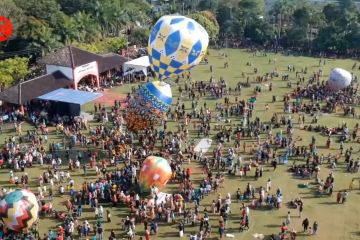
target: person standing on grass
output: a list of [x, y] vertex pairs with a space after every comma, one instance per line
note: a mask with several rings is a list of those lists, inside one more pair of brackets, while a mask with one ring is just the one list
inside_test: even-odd
[[222, 240], [224, 236], [225, 228], [225, 223], [223, 217], [221, 216], [219, 220], [219, 239]]
[[99, 224], [98, 223], [97, 231], [98, 237], [99, 235], [99, 240], [103, 240], [104, 239], [103, 236], [103, 229], [101, 225]]
[[271, 189], [271, 179], [269, 178], [266, 185], [266, 192], [269, 193]]
[[303, 208], [303, 203], [301, 202], [299, 206], [299, 218], [303, 217], [302, 216]]
[[303, 232], [307, 232], [309, 226], [309, 222], [308, 218], [305, 218], [302, 223], [303, 228]]
[[287, 216], [285, 222], [287, 226], [289, 226], [291, 221], [291, 218], [290, 211], [288, 211]]
[[355, 179], [352, 179], [349, 185], [349, 189], [350, 191], [354, 189], [355, 185]]
[[339, 191], [337, 194], [336, 200], [337, 198], [336, 202], [337, 200], [337, 203], [340, 203], [342, 198], [342, 191]]
[[283, 234], [288, 231], [288, 227], [286, 223], [284, 222], [283, 221], [281, 228], [281, 233]]
[[107, 209], [106, 212], [107, 218], [107, 222], [111, 223], [111, 215], [110, 210]]
[[151, 234], [149, 230], [148, 229], [147, 227], [145, 230], [145, 240], [151, 240]]
[[275, 171], [277, 167], [277, 161], [275, 158], [272, 162], [273, 171]]
[[317, 232], [318, 228], [318, 224], [315, 220], [314, 222], [313, 225], [313, 234], [314, 236]]
[[345, 189], [342, 193], [342, 199], [341, 203], [345, 204], [344, 203], [346, 202], [348, 195], [348, 193]]

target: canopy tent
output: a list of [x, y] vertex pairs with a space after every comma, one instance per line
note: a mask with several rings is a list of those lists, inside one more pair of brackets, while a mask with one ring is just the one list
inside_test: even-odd
[[46, 94], [42, 95], [36, 98], [43, 100], [51, 101], [49, 112], [51, 114], [59, 114], [65, 116], [79, 116], [81, 111], [81, 105], [85, 104], [94, 100], [104, 95], [96, 92], [91, 92], [81, 91], [70, 89], [59, 88], [59, 89], [50, 92]]
[[94, 92], [88, 92], [69, 89], [60, 88], [60, 89], [55, 90], [43, 95], [39, 96], [38, 99], [45, 100], [63, 102], [77, 104], [82, 105], [92, 101], [104, 95], [102, 93]]
[[123, 69], [124, 71], [124, 75], [126, 75], [130, 74], [134, 72], [142, 71], [146, 76], [147, 74], [147, 69], [150, 65], [149, 58], [148, 56], [145, 56], [138, 58], [124, 63]]

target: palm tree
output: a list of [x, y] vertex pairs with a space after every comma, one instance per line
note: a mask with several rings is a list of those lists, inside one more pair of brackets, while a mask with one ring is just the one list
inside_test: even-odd
[[40, 49], [43, 56], [47, 53], [51, 52], [54, 49], [61, 47], [61, 43], [59, 41], [59, 36], [58, 36], [53, 33], [53, 29], [50, 28], [44, 25], [37, 29], [37, 35], [36, 39], [33, 40], [30, 45], [33, 47]]
[[66, 45], [69, 45], [76, 41], [78, 37], [78, 29], [76, 20], [73, 18], [64, 14], [63, 17], [63, 22], [62, 26], [59, 30], [59, 33], [61, 37], [62, 42]]
[[77, 38], [79, 42], [90, 42], [99, 40], [101, 37], [100, 27], [98, 23], [92, 18], [90, 14], [87, 14], [83, 12], [77, 12], [74, 17], [77, 24], [78, 31], [78, 35]]
[[278, 24], [278, 38], [279, 40], [281, 36], [281, 32], [282, 32], [284, 27], [288, 24], [290, 20], [290, 16], [291, 16], [295, 8], [295, 2], [292, 0], [280, 0], [276, 1], [271, 12], [275, 17], [276, 24], [277, 22]]

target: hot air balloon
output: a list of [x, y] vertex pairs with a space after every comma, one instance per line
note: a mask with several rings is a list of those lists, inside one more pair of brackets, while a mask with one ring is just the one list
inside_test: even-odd
[[127, 124], [127, 128], [130, 130], [139, 130], [147, 128], [155, 124], [155, 120], [156, 121], [162, 118], [164, 113], [168, 111], [171, 105], [172, 101], [172, 94], [170, 85], [164, 82], [160, 81], [148, 82], [145, 86], [140, 88], [136, 95], [131, 99], [128, 106], [128, 110], [126, 118]]
[[352, 79], [352, 75], [349, 71], [339, 68], [334, 68], [331, 72], [329, 78], [327, 82], [329, 88], [334, 91], [338, 91], [345, 88], [351, 84]]
[[143, 193], [144, 192], [150, 191], [151, 187], [155, 186], [160, 189], [164, 188], [167, 183], [170, 179], [172, 175], [172, 171], [170, 166], [166, 159], [160, 157], [154, 156], [150, 156], [145, 159], [145, 160], [141, 169], [139, 179], [140, 189]]
[[7, 228], [17, 232], [19, 232], [22, 230], [31, 228], [33, 224], [37, 221], [38, 217], [39, 206], [36, 198], [34, 194], [28, 190], [23, 189], [19, 189], [6, 194], [5, 196], [0, 202], [0, 218]]
[[183, 16], [162, 16], [156, 23], [153, 28], [149, 38], [148, 45], [149, 61], [153, 69], [158, 75], [160, 79], [163, 77], [168, 77], [172, 75], [177, 75], [186, 70], [188, 70], [200, 63], [206, 53], [209, 41], [209, 36], [205, 29], [198, 23], [194, 20]]

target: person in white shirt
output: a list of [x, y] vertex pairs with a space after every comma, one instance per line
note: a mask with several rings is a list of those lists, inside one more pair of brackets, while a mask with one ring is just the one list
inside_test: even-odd
[[80, 161], [77, 159], [75, 163], [75, 167], [78, 169], [80, 169]]
[[266, 185], [266, 192], [269, 192], [271, 189], [271, 179], [269, 178]]
[[68, 171], [67, 170], [66, 177], [66, 178], [68, 182], [71, 178], [70, 172]]
[[59, 192], [61, 195], [64, 194], [65, 190], [63, 186], [61, 185], [59, 188]]
[[98, 213], [99, 218], [102, 218], [103, 216], [104, 211], [102, 206], [100, 205]]

